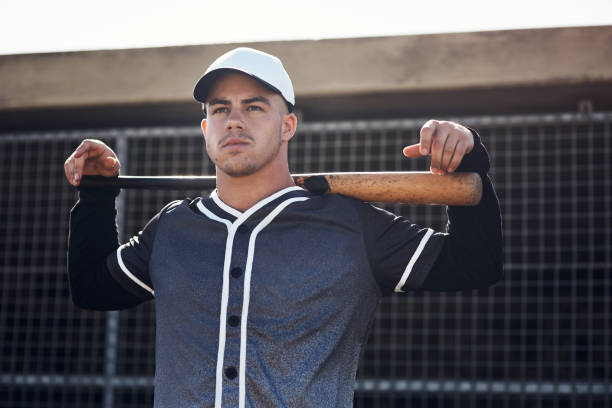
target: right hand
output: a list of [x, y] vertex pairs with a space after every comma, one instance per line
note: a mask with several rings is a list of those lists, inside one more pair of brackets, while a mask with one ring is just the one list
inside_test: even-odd
[[460, 164], [464, 156], [472, 150], [474, 146], [474, 137], [471, 131], [467, 128], [457, 123], [447, 121], [429, 120], [422, 127], [420, 131], [420, 143], [404, 147], [403, 152], [406, 157], [418, 157], [431, 155], [431, 162], [430, 169], [433, 174], [441, 175], [454, 172]]
[[65, 174], [68, 181], [74, 186], [78, 186], [83, 175], [101, 175], [107, 177], [111, 177], [115, 176], [119, 173], [120, 163], [114, 151], [101, 141], [93, 139], [84, 139], [77, 148], [66, 160], [64, 164]]

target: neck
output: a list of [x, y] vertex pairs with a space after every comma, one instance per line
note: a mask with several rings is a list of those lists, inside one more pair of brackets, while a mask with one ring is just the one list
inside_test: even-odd
[[281, 169], [276, 166], [271, 166], [268, 168], [264, 167], [255, 173], [247, 176], [237, 177], [233, 177], [228, 175], [217, 168], [217, 194], [222, 201], [236, 210], [243, 212], [247, 210], [258, 202], [276, 192], [288, 187], [296, 186], [289, 172], [288, 168]]

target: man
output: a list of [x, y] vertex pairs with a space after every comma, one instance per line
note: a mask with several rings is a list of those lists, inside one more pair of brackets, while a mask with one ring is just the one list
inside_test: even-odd
[[[457, 290], [487, 287], [502, 277], [501, 224], [498, 202], [487, 174], [489, 158], [476, 133], [456, 123], [429, 121], [421, 128], [419, 144], [404, 148], [405, 155], [431, 155], [431, 172], [477, 171], [483, 179], [484, 191], [481, 203], [475, 207], [449, 207], [448, 234], [437, 233], [367, 204], [341, 195], [316, 196], [294, 185], [288, 169], [287, 149], [297, 125], [292, 84], [279, 59], [249, 48], [239, 48], [222, 56], [212, 64], [194, 88], [194, 97], [203, 104], [207, 118], [201, 122], [208, 154], [216, 165], [217, 187], [209, 197], [173, 202], [160, 211], [135, 238], [120, 247], [117, 241], [114, 204], [118, 190], [81, 189], [79, 201], [72, 211], [68, 263], [72, 300], [79, 306], [98, 310], [126, 308], [156, 298], [156, 348], [155, 407], [352, 407], [354, 381], [359, 357], [380, 298], [391, 293], [415, 290]], [[66, 178], [77, 187], [83, 174], [117, 176], [120, 165], [114, 153], [100, 141], [85, 140], [65, 162]]]

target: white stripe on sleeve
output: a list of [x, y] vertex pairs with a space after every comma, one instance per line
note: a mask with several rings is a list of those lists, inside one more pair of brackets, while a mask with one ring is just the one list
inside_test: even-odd
[[400, 280], [395, 288], [395, 292], [404, 292], [402, 289], [408, 278], [415, 264], [423, 250], [426, 244], [433, 233], [433, 229], [428, 229], [411, 258]]
[[133, 281], [141, 287], [149, 292], [154, 296], [154, 292], [152, 288], [151, 288], [131, 273], [124, 263], [122, 259], [121, 254], [122, 247], [120, 246], [117, 250], [116, 255], [117, 253], [117, 257], [118, 263], [120, 267], [125, 274], [127, 276]]

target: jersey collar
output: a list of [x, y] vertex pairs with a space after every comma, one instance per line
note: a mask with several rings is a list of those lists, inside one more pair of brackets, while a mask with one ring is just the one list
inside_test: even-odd
[[218, 196], [217, 189], [213, 190], [208, 198], [201, 199], [197, 206], [201, 213], [207, 215], [203, 207], [217, 216], [232, 222], [240, 218], [244, 220], [259, 212], [263, 209], [271, 209], [275, 208], [277, 204], [286, 199], [292, 197], [310, 197], [311, 193], [298, 186], [291, 186], [278, 191], [264, 198], [256, 203], [244, 212], [238, 210], [223, 202]]

